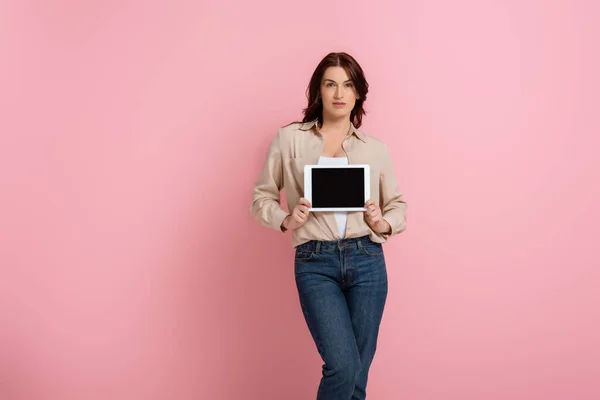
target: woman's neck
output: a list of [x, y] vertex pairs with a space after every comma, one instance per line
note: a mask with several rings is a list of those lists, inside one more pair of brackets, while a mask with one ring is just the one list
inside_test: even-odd
[[346, 135], [350, 130], [351, 124], [349, 119], [331, 120], [324, 119], [322, 125], [318, 128], [322, 133], [326, 133], [341, 134]]

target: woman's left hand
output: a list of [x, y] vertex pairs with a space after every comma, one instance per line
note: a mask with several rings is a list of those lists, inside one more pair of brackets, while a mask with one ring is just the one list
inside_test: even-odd
[[365, 205], [366, 211], [364, 212], [365, 220], [369, 226], [374, 232], [379, 233], [388, 233], [391, 231], [391, 227], [388, 222], [383, 219], [382, 212], [380, 208], [373, 200], [369, 200]]

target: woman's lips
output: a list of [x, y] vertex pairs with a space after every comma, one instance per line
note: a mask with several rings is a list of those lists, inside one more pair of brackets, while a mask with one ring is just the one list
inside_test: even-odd
[[347, 103], [343, 103], [335, 102], [337, 103], [333, 103], [335, 107], [339, 108], [343, 108], [346, 104]]

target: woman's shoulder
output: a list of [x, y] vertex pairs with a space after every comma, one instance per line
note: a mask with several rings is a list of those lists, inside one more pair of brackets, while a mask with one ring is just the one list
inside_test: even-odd
[[279, 128], [277, 134], [279, 140], [284, 142], [288, 142], [293, 141], [304, 138], [308, 138], [307, 132], [308, 133], [314, 124], [310, 123], [296, 122], [292, 122]]
[[307, 122], [296, 121], [289, 123], [279, 128], [279, 132], [282, 132], [290, 134], [292, 133], [296, 133], [300, 131], [305, 131], [309, 130], [314, 126], [314, 122]]
[[358, 137], [362, 139], [365, 143], [376, 148], [383, 148], [387, 147], [384, 141], [381, 139], [377, 137], [370, 134], [365, 133], [364, 131], [357, 128], [355, 130], [357, 134]]

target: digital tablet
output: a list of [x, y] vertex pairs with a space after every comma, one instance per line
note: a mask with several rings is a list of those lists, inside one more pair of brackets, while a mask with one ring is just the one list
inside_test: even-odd
[[310, 211], [366, 211], [364, 206], [370, 197], [370, 169], [368, 164], [356, 164], [354, 165], [305, 165], [304, 170], [304, 196], [311, 204]]

